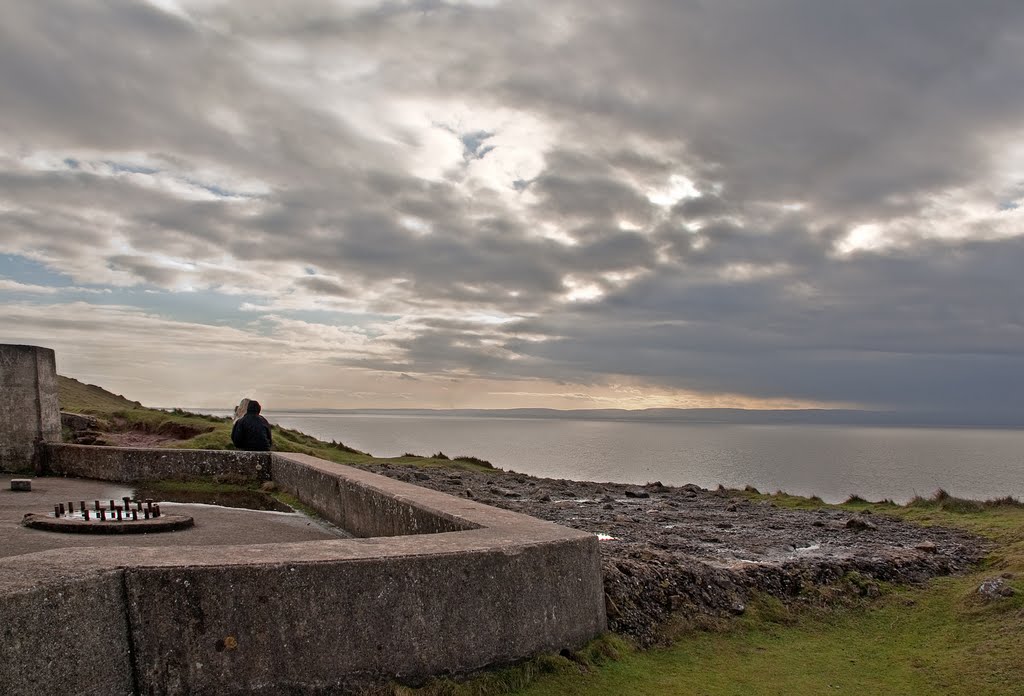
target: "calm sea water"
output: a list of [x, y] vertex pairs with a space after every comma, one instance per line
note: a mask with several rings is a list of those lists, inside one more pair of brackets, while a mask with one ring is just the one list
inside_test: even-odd
[[902, 503], [917, 494], [930, 495], [940, 487], [957, 496], [982, 499], [1011, 495], [1024, 499], [1024, 430], [857, 427], [853, 426], [684, 424], [532, 419], [357, 415], [267, 412], [269, 420], [326, 440], [335, 440], [378, 456], [397, 456], [407, 452], [428, 455], [442, 451], [450, 456], [471, 455], [486, 459], [501, 468], [546, 477], [641, 484], [658, 480], [670, 486], [694, 483], [703, 487], [751, 485], [763, 491], [782, 490], [799, 495], [818, 495], [833, 503], [855, 493], [869, 499], [890, 498]]

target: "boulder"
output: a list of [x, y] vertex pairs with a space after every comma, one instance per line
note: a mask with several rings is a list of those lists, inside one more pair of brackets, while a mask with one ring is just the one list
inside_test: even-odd
[[859, 531], [877, 530], [877, 525], [870, 521], [859, 517], [854, 517], [846, 520], [845, 527], [848, 529]]

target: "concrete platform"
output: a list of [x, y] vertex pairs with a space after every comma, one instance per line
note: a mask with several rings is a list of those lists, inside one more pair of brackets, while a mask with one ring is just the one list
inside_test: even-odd
[[9, 489], [10, 476], [0, 478], [0, 558], [56, 549], [91, 547], [107, 548], [189, 546], [229, 546], [310, 541], [344, 538], [351, 536], [335, 527], [326, 525], [303, 514], [258, 511], [197, 504], [161, 503], [167, 513], [184, 514], [193, 517], [195, 524], [192, 528], [171, 533], [114, 536], [56, 533], [25, 528], [19, 523], [26, 513], [52, 513], [53, 505], [62, 502], [119, 499], [133, 494], [132, 486], [92, 480], [43, 477], [34, 479], [31, 492], [14, 492]]

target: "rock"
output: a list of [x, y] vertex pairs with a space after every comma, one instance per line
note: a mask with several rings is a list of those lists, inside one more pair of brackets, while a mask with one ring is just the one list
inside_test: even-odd
[[847, 520], [845, 524], [845, 528], [860, 531], [877, 530], [877, 525], [870, 521], [858, 517], [854, 517]]
[[734, 502], [726, 507], [726, 511], [729, 512], [736, 512], [738, 509], [738, 507]]
[[413, 477], [417, 480], [430, 480], [430, 475], [425, 472], [418, 471], [413, 473]]
[[634, 489], [627, 489], [624, 493], [626, 497], [630, 498], [641, 499], [645, 499], [650, 497], [650, 493], [646, 490]]
[[926, 553], [933, 554], [937, 553], [938, 547], [934, 542], [927, 541], [916, 544], [914, 548], [919, 551]]
[[606, 493], [600, 498], [600, 502], [605, 503], [614, 503], [616, 499], [612, 496]]
[[824, 527], [825, 525], [824, 521], [819, 520], [815, 520], [812, 522], [812, 526], [817, 527]]
[[615, 508], [615, 507], [614, 503], [606, 503], [601, 507], [606, 510], [611, 510]]
[[468, 498], [474, 498], [476, 497], [474, 491], [470, 488], [466, 488], [464, 492], [465, 496]]
[[978, 588], [977, 591], [984, 599], [990, 601], [1013, 596], [1016, 594], [1016, 590], [1002, 577], [986, 579]]
[[10, 483], [10, 490], [15, 491], [26, 492], [31, 491], [31, 479], [12, 479]]
[[671, 489], [663, 484], [659, 481], [654, 481], [656, 482], [646, 484], [646, 488], [650, 491], [656, 493], [664, 493], [670, 491]]
[[60, 416], [62, 426], [70, 429], [74, 431], [98, 430], [102, 427], [102, 423], [100, 419], [96, 417], [82, 414], [71, 413], [61, 411]]

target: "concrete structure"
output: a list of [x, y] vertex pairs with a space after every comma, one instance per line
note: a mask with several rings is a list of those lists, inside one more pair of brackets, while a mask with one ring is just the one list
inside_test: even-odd
[[56, 442], [60, 440], [61, 426], [58, 404], [54, 350], [33, 346], [0, 344], [0, 472], [32, 472], [35, 464], [36, 443], [40, 441]]
[[42, 443], [37, 456], [38, 470], [40, 474], [85, 478], [108, 481], [133, 482], [168, 480], [189, 480], [228, 475], [264, 481], [271, 480], [271, 457], [269, 452], [257, 452], [140, 448], [101, 447], [54, 443]]
[[[159, 536], [159, 543], [88, 546], [71, 542], [55, 548], [54, 534], [19, 529], [20, 544], [31, 544], [26, 534], [46, 534], [44, 550], [0, 557], [0, 694], [11, 695], [67, 692], [117, 694], [335, 694], [387, 679], [414, 683], [439, 674], [460, 674], [546, 652], [578, 647], [606, 628], [597, 537], [593, 535], [304, 455], [109, 448], [53, 444], [40, 447], [42, 473], [137, 481], [244, 473], [253, 479], [270, 479], [316, 512], [360, 537], [283, 543], [179, 545], [169, 542], [192, 531]], [[196, 533], [203, 533], [203, 519], [197, 518]]]

